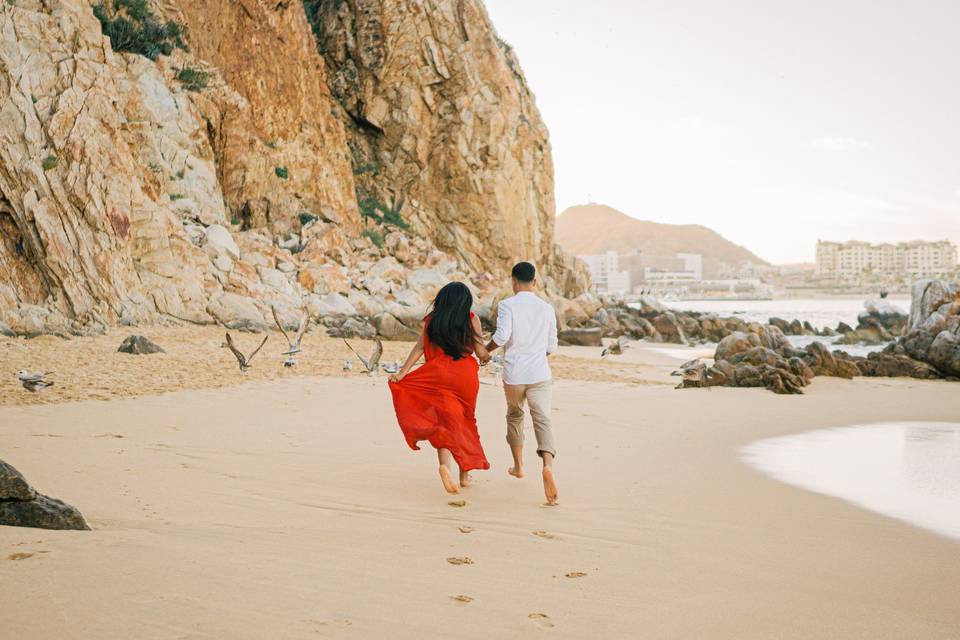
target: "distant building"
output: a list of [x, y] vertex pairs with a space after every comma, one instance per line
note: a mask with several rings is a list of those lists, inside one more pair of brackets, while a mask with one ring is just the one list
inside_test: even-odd
[[816, 272], [818, 276], [842, 279], [854, 279], [872, 275], [877, 276], [940, 277], [948, 275], [957, 270], [957, 247], [949, 241], [926, 242], [922, 241], [874, 244], [859, 241], [831, 242], [818, 240], [816, 250]]
[[695, 280], [699, 281], [703, 279], [703, 258], [701, 254], [681, 253], [677, 253], [676, 257], [683, 261], [683, 271], [693, 274]]
[[614, 251], [608, 251], [603, 254], [578, 256], [587, 266], [590, 274], [591, 284], [594, 290], [598, 293], [621, 295], [628, 293], [631, 285], [629, 272], [620, 270], [618, 254]]

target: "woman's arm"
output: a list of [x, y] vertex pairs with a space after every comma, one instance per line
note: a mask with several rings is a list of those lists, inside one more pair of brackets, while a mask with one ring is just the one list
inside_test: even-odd
[[400, 382], [410, 371], [424, 353], [424, 341], [422, 330], [420, 336], [417, 342], [412, 348], [404, 364], [399, 372], [390, 376], [389, 379], [392, 382]]
[[479, 319], [475, 314], [471, 319], [471, 323], [475, 334], [474, 347], [474, 351], [481, 363], [485, 364], [490, 361], [491, 357], [483, 341], [483, 333], [481, 324]]

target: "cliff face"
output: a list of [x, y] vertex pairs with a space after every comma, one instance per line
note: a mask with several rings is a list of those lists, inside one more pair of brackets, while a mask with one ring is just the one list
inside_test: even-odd
[[397, 211], [441, 248], [459, 256], [473, 269], [498, 273], [520, 258], [553, 265], [554, 176], [548, 134], [512, 50], [498, 38], [481, 3], [473, 0], [353, 0], [333, 2], [316, 0], [306, 2], [321, 50], [328, 64], [330, 87], [349, 117], [350, 148], [363, 208]]
[[[552, 244], [553, 194], [548, 138], [514, 59], [497, 42], [482, 7], [474, 2], [323, 2], [319, 11], [308, 1], [327, 61], [319, 53], [303, 3], [260, 0], [164, 0], [148, 5], [149, 19], [182, 25], [184, 44], [153, 55], [114, 51], [107, 21], [130, 18], [129, 3], [106, 0], [95, 15], [88, 0], [18, 0], [0, 4], [0, 318], [20, 333], [96, 331], [105, 324], [152, 322], [164, 317], [251, 327], [268, 322], [272, 305], [291, 317], [304, 304], [321, 314], [335, 307], [347, 315], [374, 316], [402, 297], [412, 307], [430, 292], [413, 285], [439, 279], [405, 272], [434, 268], [442, 278], [471, 278], [484, 288], [483, 271], [501, 272], [515, 258], [540, 261], [555, 292], [578, 293], [583, 276]], [[390, 255], [398, 262], [386, 288], [364, 272]], [[316, 296], [349, 297], [350, 307], [328, 299], [324, 307]], [[407, 220], [412, 231], [397, 232]]]
[[104, 41], [98, 23], [85, 2], [51, 2], [49, 9], [0, 5], [0, 100], [3, 106], [0, 115], [0, 225], [3, 241], [0, 252], [0, 303], [6, 314], [29, 330], [69, 323], [84, 325], [126, 317], [133, 321], [145, 319], [155, 311], [197, 321], [204, 321], [206, 256], [186, 239], [167, 188], [167, 175], [179, 175], [192, 194], [191, 207], [200, 217], [213, 221], [224, 219], [224, 209], [213, 164], [213, 153], [203, 134], [198, 113], [184, 96], [170, 92], [157, 66], [142, 56], [117, 56]]
[[[231, 209], [255, 214], [251, 224], [268, 222], [276, 232], [288, 231], [293, 221], [301, 212], [332, 220], [356, 230], [359, 218], [344, 129], [340, 118], [334, 115], [338, 107], [327, 87], [327, 74], [300, 2], [196, 0], [167, 0], [165, 17], [184, 23], [192, 53], [198, 58], [218, 68], [228, 88], [238, 93], [242, 100], [230, 100], [229, 91], [213, 91], [207, 112], [210, 136], [215, 147], [224, 196]], [[278, 177], [277, 170], [286, 170], [286, 178]]]

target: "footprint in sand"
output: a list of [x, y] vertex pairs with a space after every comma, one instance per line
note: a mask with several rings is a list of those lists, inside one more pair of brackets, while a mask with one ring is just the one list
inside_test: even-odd
[[451, 599], [457, 602], [462, 603], [469, 603], [474, 601], [473, 597], [465, 595], [457, 595], [455, 596], [450, 596]]
[[448, 505], [449, 506], [458, 508], [465, 507], [469, 504], [466, 500], [454, 500], [456, 501], [451, 501], [447, 503]]
[[461, 533], [468, 534], [473, 532], [475, 530], [471, 527], [467, 526], [463, 526], [458, 528], [458, 529]]
[[449, 563], [453, 565], [471, 565], [475, 563], [471, 558], [467, 557], [449, 557], [445, 560]]
[[344, 628], [352, 626], [352, 621], [348, 619], [334, 619], [332, 620], [317, 620], [307, 621], [313, 624], [320, 626], [332, 626]]
[[536, 531], [532, 531], [531, 534], [538, 537], [546, 539], [554, 539], [556, 535], [541, 530]]
[[542, 628], [547, 629], [555, 627], [548, 615], [541, 613], [531, 613], [527, 616], [533, 623]]
[[19, 552], [9, 555], [7, 558], [7, 560], [15, 561], [22, 560], [32, 557], [36, 554], [32, 553], [24, 552]]
[[570, 578], [579, 578], [587, 576], [588, 574], [584, 572], [578, 571], [573, 571], [565, 574], [565, 577]]

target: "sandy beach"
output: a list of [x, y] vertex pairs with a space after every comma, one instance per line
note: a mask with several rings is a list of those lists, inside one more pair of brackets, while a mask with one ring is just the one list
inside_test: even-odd
[[[309, 333], [301, 366], [290, 372], [279, 367], [281, 341], [273, 336], [251, 372], [240, 374], [214, 328], [147, 330], [169, 353], [140, 357], [114, 353], [124, 332], [93, 339], [0, 340], [0, 453], [40, 490], [81, 508], [94, 531], [66, 532], [0, 527], [0, 636], [27, 640], [53, 638], [421, 638], [436, 634], [460, 638], [594, 637], [607, 638], [956, 638], [960, 624], [956, 595], [960, 579], [958, 543], [842, 501], [785, 485], [746, 467], [739, 459], [739, 447], [761, 438], [825, 427], [894, 420], [956, 420], [960, 406], [956, 383], [889, 379], [842, 380], [818, 377], [802, 396], [778, 396], [760, 389], [673, 390], [670, 368], [697, 350], [644, 345], [611, 362], [600, 361], [597, 348], [564, 348], [554, 361], [560, 507], [544, 508], [532, 450], [526, 479], [508, 477], [501, 389], [482, 384], [478, 412], [481, 435], [493, 468], [476, 474], [476, 484], [452, 499], [438, 485], [433, 451], [408, 451], [396, 426], [385, 379], [340, 370], [348, 353], [340, 342]], [[19, 368], [55, 370], [57, 385], [41, 396], [27, 395], [12, 377]], [[386, 343], [386, 360], [403, 357], [409, 345]]]

